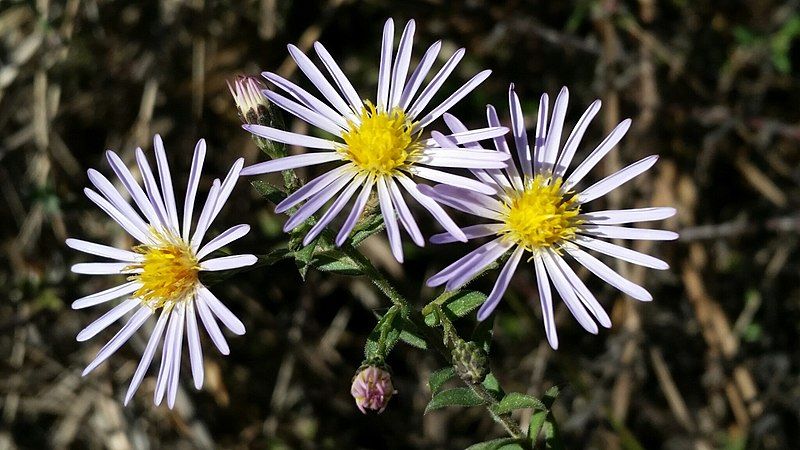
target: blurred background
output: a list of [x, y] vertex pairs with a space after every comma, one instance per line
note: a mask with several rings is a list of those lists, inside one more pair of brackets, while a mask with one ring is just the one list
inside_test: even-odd
[[[555, 95], [563, 84], [572, 90], [568, 120], [572, 125], [589, 102], [600, 97], [604, 105], [578, 153], [581, 159], [625, 116], [634, 121], [623, 143], [591, 175], [597, 179], [648, 154], [662, 155], [655, 168], [607, 199], [605, 207], [677, 206], [679, 215], [662, 226], [682, 233], [679, 242], [638, 243], [635, 248], [668, 260], [671, 270], [659, 272], [622, 264], [615, 267], [654, 293], [654, 302], [642, 305], [581, 272], [611, 315], [615, 326], [595, 337], [583, 331], [560, 303], [557, 314], [561, 347], [553, 352], [546, 343], [530, 269], [520, 270], [496, 316], [492, 366], [506, 389], [539, 395], [555, 384], [563, 391], [554, 407], [569, 448], [618, 449], [786, 449], [800, 446], [800, 348], [800, 252], [797, 247], [800, 227], [800, 1], [581, 0], [564, 2], [498, 1], [192, 1], [1, 0], [0, 11], [0, 341], [0, 448], [194, 448], [337, 449], [366, 448], [457, 449], [504, 434], [480, 409], [447, 409], [422, 416], [428, 399], [427, 375], [444, 364], [437, 357], [400, 345], [390, 358], [398, 394], [383, 415], [361, 415], [349, 394], [350, 379], [361, 362], [365, 338], [376, 322], [374, 312], [387, 305], [366, 280], [310, 271], [304, 284], [291, 260], [219, 283], [214, 290], [246, 324], [247, 335], [230, 338], [230, 358], [205, 345], [206, 385], [195, 392], [185, 372], [175, 411], [151, 405], [154, 377], [147, 378], [129, 407], [120, 402], [146, 342], [142, 333], [86, 379], [79, 374], [116, 327], [79, 346], [74, 335], [105, 309], [70, 310], [73, 299], [111, 286], [112, 279], [71, 275], [69, 265], [88, 258], [64, 247], [68, 236], [127, 246], [127, 237], [82, 195], [88, 167], [111, 175], [102, 152], [112, 147], [130, 161], [137, 145], [152, 155], [152, 134], [163, 135], [179, 197], [184, 189], [194, 142], [204, 136], [210, 145], [201, 192], [240, 155], [250, 163], [264, 159], [240, 124], [225, 80], [269, 69], [309, 87], [286, 52], [287, 42], [306, 50], [318, 39], [326, 45], [364, 97], [373, 97], [383, 21], [417, 19], [415, 62], [436, 39], [443, 39], [443, 58], [463, 45], [468, 54], [441, 92], [450, 92], [480, 69], [491, 68], [495, 74], [453, 110], [474, 127], [484, 126], [484, 105], [494, 103], [506, 118], [508, 82], [515, 82], [530, 125], [541, 91]], [[421, 282], [474, 245], [407, 247], [406, 265], [394, 263], [380, 234], [360, 247], [419, 306], [436, 294]], [[284, 219], [243, 180], [216, 225], [217, 232], [235, 223], [250, 222], [255, 229], [234, 248], [261, 254], [285, 241], [280, 229]], [[438, 230], [425, 214], [419, 213], [426, 235]], [[489, 292], [492, 277], [484, 277], [474, 287]], [[302, 123], [288, 122], [293, 131], [308, 132]]]

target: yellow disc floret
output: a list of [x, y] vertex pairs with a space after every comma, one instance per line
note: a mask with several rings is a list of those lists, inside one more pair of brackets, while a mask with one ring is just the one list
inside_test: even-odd
[[128, 278], [132, 281], [137, 281], [143, 285], [133, 294], [144, 303], [154, 309], [173, 305], [188, 298], [193, 293], [198, 284], [199, 262], [189, 244], [182, 239], [169, 233], [163, 233], [153, 232], [158, 241], [152, 245], [141, 245], [134, 248], [136, 252], [144, 255], [142, 261], [130, 266], [130, 270], [140, 270]]
[[542, 175], [538, 175], [527, 183], [524, 191], [511, 193], [509, 200], [505, 203], [504, 226], [501, 232], [508, 239], [534, 253], [546, 248], [553, 247], [558, 250], [558, 244], [574, 239], [580, 221], [577, 217], [579, 213], [579, 206], [575, 194], [570, 192], [566, 193], [562, 192], [562, 179]]
[[419, 134], [412, 134], [413, 124], [402, 109], [395, 108], [388, 112], [379, 110], [371, 103], [367, 101], [359, 117], [359, 122], [348, 121], [349, 129], [341, 135], [345, 143], [339, 150], [345, 159], [353, 162], [360, 172], [376, 176], [392, 175], [410, 165], [422, 147], [418, 141]]

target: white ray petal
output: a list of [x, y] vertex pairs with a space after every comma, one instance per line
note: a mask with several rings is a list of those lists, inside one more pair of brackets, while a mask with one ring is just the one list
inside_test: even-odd
[[228, 229], [201, 247], [195, 257], [200, 260], [214, 251], [246, 235], [250, 230], [250, 226], [245, 224], [239, 224]]
[[522, 256], [525, 251], [523, 247], [518, 247], [513, 253], [502, 269], [496, 281], [490, 294], [480, 308], [477, 314], [477, 319], [480, 321], [487, 319], [495, 309], [505, 293]]
[[122, 302], [91, 323], [86, 327], [77, 335], [76, 340], [79, 342], [83, 342], [95, 336], [110, 325], [118, 320], [141, 303], [138, 299], [127, 299]]
[[299, 226], [326, 204], [332, 198], [340, 192], [344, 187], [355, 175], [351, 173], [350, 175], [341, 177], [336, 180], [324, 190], [312, 197], [295, 212], [284, 225], [283, 229], [287, 232]]
[[570, 134], [565, 144], [563, 152], [559, 155], [554, 172], [554, 178], [562, 178], [568, 169], [586, 130], [593, 119], [599, 111], [601, 107], [601, 100], [595, 100], [587, 109], [580, 118]]
[[409, 78], [401, 95], [398, 105], [401, 109], [406, 110], [413, 99], [415, 95], [431, 68], [441, 48], [441, 41], [437, 41], [429, 47], [412, 74]]
[[461, 230], [449, 216], [440, 205], [437, 204], [434, 200], [420, 192], [416, 185], [411, 179], [404, 175], [400, 174], [396, 178], [411, 196], [428, 211], [446, 231], [453, 235], [456, 239], [462, 242], [466, 242], [467, 238]]
[[497, 238], [478, 247], [433, 275], [426, 281], [426, 285], [430, 287], [435, 287], [450, 281], [464, 271], [469, 270], [471, 266], [474, 266], [476, 262], [484, 258], [485, 255], [498, 247], [502, 242], [501, 238]]
[[669, 268], [667, 263], [659, 259], [649, 255], [611, 243], [592, 238], [585, 236], [576, 236], [574, 242], [585, 247], [627, 262], [659, 270], [665, 270]]
[[197, 248], [203, 238], [205, 233], [210, 226], [211, 216], [218, 198], [221, 187], [220, 180], [216, 179], [212, 182], [212, 186], [203, 207], [194, 232], [190, 241], [190, 244], [193, 249]]
[[304, 106], [317, 113], [344, 129], [348, 128], [347, 119], [339, 112], [338, 112], [312, 95], [304, 89], [276, 74], [271, 72], [262, 72], [262, 76], [290, 94]]
[[598, 211], [581, 214], [579, 217], [589, 223], [600, 225], [609, 225], [660, 220], [674, 216], [676, 212], [676, 208], [666, 207], [650, 207], [648, 208], [642, 208], [619, 210], [610, 210]]
[[602, 159], [605, 155], [617, 145], [627, 132], [630, 127], [631, 119], [625, 119], [619, 124], [612, 131], [570, 175], [564, 183], [564, 189], [569, 190], [582, 180]]
[[321, 72], [305, 54], [295, 46], [290, 44], [288, 50], [291, 56], [295, 61], [301, 70], [306, 76], [332, 105], [338, 111], [344, 116], [350, 115], [350, 110], [347, 105], [341, 97], [327, 80]]
[[415, 27], [415, 22], [413, 19], [408, 21], [401, 37], [397, 52], [397, 56], [392, 71], [390, 94], [388, 104], [390, 108], [397, 106], [399, 102], [404, 86], [410, 63]]
[[389, 98], [392, 61], [393, 37], [394, 33], [394, 22], [390, 17], [385, 23], [383, 32], [378, 79], [377, 102], [377, 109], [383, 111], [387, 111], [388, 102]]
[[255, 164], [247, 167], [242, 170], [240, 174], [245, 176], [269, 173], [321, 164], [338, 160], [342, 160], [341, 155], [337, 152], [333, 151], [316, 153], [310, 153], [288, 156]]
[[176, 329], [174, 332], [174, 337], [173, 344], [174, 348], [172, 353], [173, 359], [170, 369], [169, 376], [167, 383], [167, 404], [169, 409], [173, 409], [175, 403], [177, 391], [179, 384], [179, 379], [181, 364], [183, 336], [184, 336], [185, 312], [185, 302], [180, 302], [177, 307], [177, 311], [172, 314], [176, 314]]
[[366, 177], [365, 175], [357, 175], [339, 195], [329, 209], [321, 216], [319, 220], [309, 231], [303, 240], [303, 245], [306, 246], [310, 244], [341, 211], [355, 192], [363, 183]]
[[527, 133], [525, 126], [524, 117], [519, 98], [514, 89], [513, 83], [509, 89], [509, 100], [512, 126], [511, 133], [514, 140], [517, 153], [525, 180], [532, 178], [533, 171], [531, 150], [528, 142]]
[[587, 203], [595, 199], [603, 196], [652, 167], [658, 159], [658, 155], [652, 155], [636, 162], [599, 181], [581, 192], [578, 197], [579, 203]]
[[558, 156], [563, 128], [566, 114], [569, 97], [569, 90], [563, 86], [556, 99], [548, 132], [543, 151], [543, 165], [538, 169], [545, 171], [553, 171]]
[[213, 313], [233, 334], [241, 335], [245, 334], [245, 326], [214, 294], [205, 287], [201, 287], [198, 291], [198, 294]]
[[102, 263], [79, 263], [72, 266], [71, 271], [76, 274], [95, 275], [112, 275], [130, 273], [135, 273], [135, 270], [126, 270], [132, 265], [126, 262], [114, 263], [108, 263], [104, 262]]
[[117, 154], [110, 150], [106, 152], [107, 159], [112, 169], [123, 184], [140, 210], [153, 226], [159, 225], [159, 219], [150, 201], [145, 193], [136, 181], [130, 171]]
[[545, 153], [544, 148], [547, 138], [547, 123], [549, 104], [549, 96], [545, 93], [541, 95], [538, 109], [533, 150], [533, 158], [534, 171], [538, 173], [541, 171], [544, 164]]
[[139, 230], [146, 234], [149, 232], [148, 225], [141, 217], [120, 194], [107, 178], [97, 171], [90, 168], [87, 172], [89, 178], [92, 183], [109, 202]]
[[252, 265], [256, 263], [258, 259], [255, 255], [247, 254], [241, 255], [234, 255], [215, 258], [203, 261], [199, 264], [202, 271], [218, 271], [234, 269]]
[[169, 220], [164, 201], [155, 179], [154, 175], [147, 160], [146, 156], [141, 148], [137, 148], [135, 152], [136, 161], [143, 179], [144, 184], [150, 203], [154, 208], [160, 224], [164, 229], [171, 229], [172, 225]]
[[76, 250], [89, 254], [108, 258], [123, 262], [128, 262], [130, 263], [140, 261], [143, 257], [142, 255], [137, 253], [104, 245], [73, 238], [69, 238], [65, 242], [67, 246]]
[[221, 354], [226, 355], [230, 353], [229, 347], [220, 329], [209, 308], [202, 297], [195, 297], [195, 304], [199, 315], [209, 336]]
[[540, 257], [543, 261], [551, 281], [562, 299], [569, 310], [582, 327], [592, 334], [597, 334], [599, 330], [597, 325], [586, 310], [584, 306], [578, 298], [573, 287], [551, 257], [549, 251], [545, 251], [540, 254]]
[[557, 265], [568, 281], [583, 304], [594, 316], [601, 325], [606, 328], [611, 328], [611, 322], [610, 318], [595, 297], [561, 256], [551, 250], [550, 255], [552, 259]]
[[397, 261], [403, 263], [403, 256], [402, 243], [397, 219], [385, 181], [383, 177], [379, 177], [376, 181], [379, 204], [384, 221], [392, 253]]
[[538, 292], [541, 306], [544, 325], [547, 339], [551, 347], [556, 351], [559, 344], [555, 322], [551, 288], [549, 279], [545, 268], [541, 258], [537, 256], [534, 259], [534, 264], [537, 281]]
[[400, 222], [408, 233], [414, 243], [421, 247], [425, 245], [425, 240], [416, 222], [395, 181], [391, 178], [387, 178], [386, 181], [392, 201], [397, 211]]
[[[209, 225], [214, 221], [226, 203], [236, 185], [244, 164], [244, 158], [239, 158], [234, 162], [222, 183], [220, 187], [220, 191], [213, 210], [212, 214], [209, 219]], [[195, 251], [198, 247], [194, 247]]]
[[324, 116], [299, 103], [273, 91], [265, 90], [262, 93], [274, 104], [306, 122], [332, 134], [338, 136], [346, 129]]
[[329, 171], [324, 174], [319, 176], [308, 182], [288, 196], [276, 206], [275, 213], [282, 213], [293, 207], [303, 201], [313, 196], [327, 187], [336, 180], [343, 176], [347, 175], [349, 171], [353, 170], [352, 164], [345, 164]]
[[163, 309], [152, 332], [140, 361], [133, 376], [124, 400], [124, 405], [127, 406], [140, 385], [148, 369], [151, 364], [156, 350], [159, 343], [168, 319], [169, 313], [167, 309]]
[[195, 388], [201, 390], [204, 380], [204, 373], [202, 349], [194, 304], [196, 302], [192, 299], [187, 301], [186, 314], [186, 328], [192, 374]]
[[337, 234], [335, 242], [337, 247], [343, 245], [356, 225], [365, 208], [374, 184], [374, 177], [370, 176], [365, 181], [364, 185], [344, 223]]
[[488, 195], [492, 195], [496, 192], [494, 188], [474, 179], [461, 176], [422, 166], [412, 166], [409, 170], [409, 172], [421, 178], [450, 185], [458, 186]]
[[436, 74], [411, 106], [407, 113], [407, 117], [413, 120], [420, 114], [428, 104], [432, 98], [438, 91], [463, 57], [465, 53], [465, 49], [461, 48], [454, 52], [454, 53]]
[[626, 279], [597, 259], [584, 251], [576, 248], [565, 247], [565, 250], [582, 265], [597, 276], [621, 291], [640, 301], [650, 301], [653, 299], [651, 294], [645, 289]]
[[142, 284], [134, 280], [129, 282], [80, 298], [74, 301], [71, 306], [74, 309], [81, 309], [97, 305], [129, 294], [136, 291]]
[[157, 134], [154, 137], [154, 146], [160, 183], [169, 220], [175, 230], [179, 229], [176, 203], [173, 189], [171, 176], [161, 135]]
[[194, 205], [206, 153], [206, 143], [204, 139], [199, 139], [194, 150], [185, 199], [183, 214], [182, 236], [184, 240], [188, 240], [190, 235]]
[[[473, 225], [461, 228], [461, 230], [469, 240], [498, 234], [503, 228], [505, 224], [499, 223], [493, 223], [491, 224], [483, 224]], [[429, 240], [434, 244], [442, 244], [456, 242], [458, 240], [449, 233], [440, 233], [431, 236]]]
[[678, 238], [678, 234], [672, 231], [655, 229], [633, 228], [615, 226], [597, 225], [585, 224], [580, 226], [580, 232], [593, 236], [611, 239], [649, 240], [654, 240], [658, 241], [667, 240], [674, 240]]
[[141, 326], [153, 313], [152, 309], [146, 306], [141, 306], [131, 318], [115, 335], [107, 344], [103, 346], [94, 359], [82, 372], [82, 376], [86, 375], [109, 357], [127, 341], [133, 333], [141, 327]]
[[467, 264], [461, 271], [454, 273], [452, 277], [446, 284], [446, 290], [450, 291], [458, 289], [462, 287], [476, 276], [483, 270], [491, 264], [500, 258], [512, 248], [515, 247], [513, 243], [506, 242], [499, 237], [496, 246], [487, 251], [476, 259]]
[[500, 213], [492, 209], [472, 198], [459, 196], [459, 191], [453, 190], [454, 193], [445, 192], [441, 189], [435, 189], [429, 186], [420, 184], [417, 187], [421, 193], [433, 199], [439, 203], [469, 214], [494, 220], [500, 221], [504, 218]]
[[154, 404], [160, 405], [164, 397], [168, 385], [174, 359], [173, 354], [175, 349], [174, 344], [177, 338], [176, 329], [177, 331], [177, 314], [175, 314], [174, 308], [170, 307], [169, 320], [163, 345], [162, 347], [161, 362], [156, 382], [156, 387], [154, 393]]
[[363, 106], [360, 96], [358, 94], [339, 66], [320, 42], [314, 42], [314, 48], [328, 71], [331, 75], [336, 83], [341, 93], [344, 94], [345, 98], [354, 112], [359, 112]]
[[438, 106], [425, 115], [414, 127], [415, 130], [420, 130], [441, 116], [456, 104], [490, 76], [492, 72], [491, 70], [484, 70], [473, 77], [466, 83], [458, 89], [446, 99]]
[[[524, 189], [523, 182], [515, 162], [511, 158], [507, 163], [505, 170], [508, 179], [515, 190], [521, 191]], [[492, 105], [487, 105], [487, 118], [488, 124], [492, 127], [500, 127], [500, 122], [495, 109]], [[511, 155], [505, 136], [499, 136], [492, 139], [497, 151], [498, 151]], [[501, 185], [505, 186], [509, 183], [503, 183], [501, 180]]]
[[259, 125], [253, 125], [245, 124], [242, 127], [249, 132], [261, 137], [277, 142], [314, 149], [335, 150], [338, 144], [333, 141], [281, 130], [275, 128]]
[[84, 188], [84, 193], [91, 201], [97, 205], [129, 234], [142, 243], [147, 244], [152, 242], [152, 239], [149, 234], [135, 225], [125, 214], [121, 212], [105, 199], [94, 191], [88, 188]]

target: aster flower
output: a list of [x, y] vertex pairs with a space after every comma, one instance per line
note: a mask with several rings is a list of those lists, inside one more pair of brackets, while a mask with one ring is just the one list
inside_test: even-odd
[[258, 136], [283, 143], [305, 147], [314, 151], [263, 162], [244, 168], [242, 175], [255, 175], [333, 162], [342, 164], [313, 180], [289, 196], [277, 206], [276, 212], [284, 212], [305, 201], [285, 224], [284, 231], [295, 229], [337, 195], [336, 199], [305, 237], [304, 244], [310, 243], [342, 210], [360, 188], [356, 201], [335, 240], [339, 246], [347, 239], [363, 212], [371, 192], [376, 190], [393, 255], [400, 262], [403, 258], [399, 222], [417, 245], [424, 246], [424, 239], [403, 197], [400, 186], [432, 214], [441, 225], [459, 240], [467, 239], [441, 207], [420, 192], [412, 180], [414, 176], [434, 181], [458, 184], [468, 189], [489, 194], [493, 191], [480, 181], [442, 171], [437, 168], [470, 168], [493, 169], [505, 167], [508, 155], [488, 150], [472, 149], [468, 152], [455, 148], [457, 143], [471, 143], [505, 134], [508, 130], [502, 127], [467, 130], [451, 135], [452, 146], [441, 147], [434, 140], [421, 138], [425, 128], [442, 115], [490, 75], [490, 70], [480, 72], [436, 107], [423, 114], [432, 99], [463, 57], [464, 49], [456, 51], [420, 93], [421, 87], [441, 48], [441, 42], [433, 43], [414, 70], [408, 77], [415, 24], [413, 20], [405, 26], [396, 56], [392, 58], [394, 23], [390, 18], [384, 26], [376, 101], [362, 100], [333, 58], [318, 41], [313, 47], [337, 87], [295, 46], [288, 45], [289, 52], [301, 70], [322, 94], [327, 103], [317, 98], [302, 88], [274, 73], [266, 72], [262, 76], [290, 95], [291, 99], [267, 89], [263, 94], [274, 104], [314, 126], [335, 136], [335, 140], [303, 135], [260, 125], [244, 125], [245, 129]]
[[195, 147], [183, 211], [183, 218], [180, 224], [165, 150], [160, 135], [155, 135], [154, 142], [159, 179], [158, 183], [143, 152], [137, 147], [136, 160], [145, 185], [143, 190], [118, 155], [109, 150], [106, 155], [113, 170], [141, 213], [137, 212], [105, 176], [91, 168], [87, 175], [97, 191], [86, 187], [85, 194], [139, 243], [130, 249], [121, 249], [77, 239], [66, 239], [67, 246], [85, 253], [110, 259], [114, 262], [94, 262], [75, 264], [72, 268], [73, 273], [95, 275], [127, 275], [127, 283], [75, 300], [72, 306], [75, 310], [98, 305], [120, 298], [125, 299], [81, 331], [77, 337], [77, 341], [85, 341], [95, 336], [128, 313], [133, 312], [129, 320], [100, 351], [83, 372], [85, 376], [114, 353], [151, 317], [158, 316], [142, 358], [134, 374], [124, 401], [128, 403], [137, 389], [153, 359], [163, 334], [164, 340], [154, 399], [155, 404], [160, 404], [166, 393], [168, 406], [173, 407], [177, 391], [184, 335], [187, 340], [193, 380], [197, 390], [202, 387], [204, 375], [202, 356], [197, 320], [198, 314], [210, 337], [220, 352], [227, 355], [229, 348], [218, 325], [217, 319], [235, 334], [242, 335], [245, 331], [244, 325], [199, 279], [200, 272], [228, 270], [253, 265], [257, 259], [252, 255], [235, 255], [206, 259], [209, 254], [249, 233], [249, 225], [235, 225], [203, 245], [207, 231], [231, 193], [243, 166], [243, 158], [236, 161], [224, 181], [214, 181], [196, 224], [192, 230], [193, 211], [206, 149], [205, 140], [200, 140]]
[[[645, 289], [626, 279], [582, 248], [592, 250], [630, 263], [661, 270], [668, 269], [667, 263], [651, 256], [608, 242], [602, 239], [655, 240], [673, 240], [679, 236], [671, 231], [624, 227], [618, 225], [664, 219], [675, 215], [675, 208], [659, 207], [588, 212], [588, 203], [603, 196], [652, 167], [658, 158], [654, 155], [644, 158], [581, 190], [576, 189], [589, 172], [622, 138], [630, 126], [630, 119], [623, 120], [589, 155], [584, 161], [567, 174], [576, 151], [589, 124], [600, 108], [600, 100], [594, 101], [580, 118], [562, 148], [560, 144], [568, 100], [568, 90], [563, 88], [556, 99], [549, 127], [547, 123], [548, 97], [546, 93], [540, 99], [535, 138], [532, 150], [525, 130], [520, 102], [512, 84], [509, 92], [512, 132], [520, 166], [510, 163], [505, 170], [474, 170], [475, 176], [495, 191], [490, 196], [449, 185], [419, 186], [423, 192], [443, 204], [491, 222], [462, 228], [462, 232], [470, 239], [489, 237], [493, 239], [432, 276], [426, 283], [431, 286], [446, 284], [448, 291], [461, 287], [491, 264], [510, 252], [491, 293], [478, 311], [478, 320], [484, 320], [493, 312], [504, 294], [515, 271], [524, 256], [533, 262], [548, 341], [553, 348], [559, 347], [554, 321], [551, 283], [579, 323], [588, 331], [597, 334], [599, 325], [610, 327], [610, 318], [591, 292], [567, 263], [567, 255], [609, 284], [639, 301], [649, 301], [653, 298]], [[511, 154], [505, 138], [494, 138], [497, 152]], [[488, 122], [492, 127], [500, 124], [495, 109], [490, 105], [487, 109]], [[432, 236], [432, 243], [454, 242], [456, 238], [446, 233]], [[464, 129], [464, 125], [451, 116], [447, 122], [453, 132]], [[442, 146], [453, 140], [440, 134], [434, 134]]]

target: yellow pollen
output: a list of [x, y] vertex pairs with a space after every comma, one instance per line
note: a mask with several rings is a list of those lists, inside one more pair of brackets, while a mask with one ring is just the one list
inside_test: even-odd
[[359, 123], [348, 121], [349, 129], [341, 134], [345, 144], [338, 150], [345, 159], [353, 162], [360, 172], [376, 176], [391, 175], [410, 166], [422, 147], [418, 141], [419, 135], [412, 134], [413, 124], [406, 116], [404, 111], [399, 108], [395, 108], [388, 112], [378, 110], [371, 102], [367, 101], [359, 117]]
[[153, 232], [157, 239], [157, 243], [153, 245], [142, 245], [134, 247], [134, 251], [143, 255], [143, 260], [129, 267], [133, 270], [138, 269], [142, 272], [130, 275], [129, 280], [141, 282], [142, 286], [133, 294], [154, 310], [166, 306], [172, 306], [188, 298], [194, 291], [198, 284], [199, 263], [189, 244], [179, 237], [174, 236], [170, 233], [163, 233]]
[[573, 192], [564, 193], [561, 189], [563, 182], [561, 178], [554, 179], [550, 176], [536, 175], [533, 180], [528, 182], [524, 191], [511, 193], [511, 199], [505, 203], [504, 226], [500, 234], [505, 234], [506, 238], [534, 253], [546, 248], [553, 247], [558, 251], [560, 243], [574, 239], [577, 229], [581, 222], [577, 217], [580, 209], [576, 196]]

